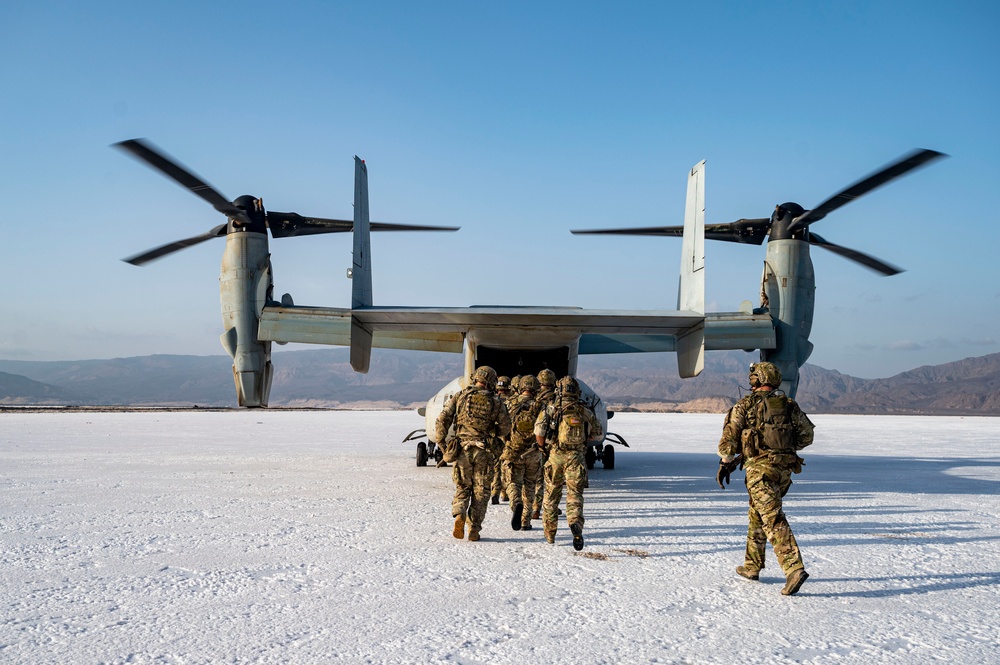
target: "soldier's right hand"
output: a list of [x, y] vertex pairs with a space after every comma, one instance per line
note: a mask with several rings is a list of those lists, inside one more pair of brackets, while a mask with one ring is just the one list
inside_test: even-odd
[[719, 467], [717, 473], [716, 479], [721, 489], [725, 489], [727, 484], [731, 482], [730, 477], [733, 471], [735, 470], [739, 463], [736, 459], [730, 462], [725, 462], [720, 459]]

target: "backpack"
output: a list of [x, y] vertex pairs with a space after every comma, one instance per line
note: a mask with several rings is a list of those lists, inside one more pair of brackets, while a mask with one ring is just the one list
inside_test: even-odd
[[758, 440], [762, 450], [781, 452], [795, 452], [795, 437], [791, 414], [790, 400], [781, 391], [772, 391], [758, 400], [754, 408], [755, 418], [754, 428], [759, 434]]
[[558, 412], [558, 427], [557, 441], [560, 448], [576, 448], [586, 443], [588, 436], [587, 430], [589, 425], [584, 405], [577, 400], [561, 407]]
[[511, 424], [510, 440], [512, 445], [518, 448], [535, 442], [534, 427], [538, 411], [537, 404], [534, 400], [529, 398], [512, 405], [510, 410]]

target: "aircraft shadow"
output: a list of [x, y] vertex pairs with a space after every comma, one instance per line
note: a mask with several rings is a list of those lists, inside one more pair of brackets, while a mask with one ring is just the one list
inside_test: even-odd
[[[920, 575], [860, 578], [824, 578], [820, 581], [827, 583], [857, 583], [877, 585], [884, 588], [872, 589], [859, 589], [836, 592], [812, 592], [807, 585], [799, 595], [806, 596], [837, 598], [853, 597], [860, 598], [879, 598], [951, 591], [976, 587], [991, 587], [1000, 586], [1000, 572], [986, 572], [982, 573], [965, 573]], [[903, 583], [906, 587], [898, 587]]]
[[[905, 497], [948, 494], [997, 496], [1000, 485], [997, 481], [953, 474], [955, 468], [1000, 469], [1000, 459], [876, 457], [809, 455], [804, 473], [796, 476], [788, 499], [790, 520], [801, 541], [811, 547], [885, 545], [888, 539], [914, 544], [959, 545], [995, 541], [999, 536], [983, 532], [980, 522], [962, 519], [963, 510], [946, 507], [925, 507], [934, 500], [920, 499], [911, 504]], [[596, 537], [641, 542], [669, 541], [671, 537], [685, 539], [685, 551], [659, 553], [653, 557], [689, 554], [692, 546], [703, 548], [700, 552], [731, 552], [734, 533], [741, 540], [746, 528], [746, 497], [742, 470], [733, 474], [731, 485], [724, 491], [719, 488], [714, 476], [719, 461], [713, 453], [628, 452], [619, 456], [616, 470], [606, 471], [599, 466], [590, 472], [590, 487], [585, 496], [588, 527]], [[996, 576], [968, 575], [955, 576], [979, 584], [996, 584]], [[614, 517], [618, 526], [601, 526], [601, 517]], [[850, 505], [831, 505], [839, 498]], [[922, 520], [907, 519], [918, 512]], [[937, 515], [931, 524], [925, 519], [930, 515]], [[884, 495], [893, 495], [895, 500], [886, 501]]]

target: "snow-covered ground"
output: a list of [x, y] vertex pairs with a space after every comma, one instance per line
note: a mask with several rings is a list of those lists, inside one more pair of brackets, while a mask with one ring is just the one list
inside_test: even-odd
[[742, 475], [724, 492], [714, 483], [721, 415], [618, 414], [610, 424], [633, 445], [618, 452], [615, 471], [593, 470], [585, 508], [588, 558], [575, 553], [563, 523], [554, 546], [545, 543], [540, 530], [512, 532], [508, 505], [491, 506], [480, 543], [452, 538], [450, 470], [415, 467], [413, 444], [399, 441], [423, 421], [411, 412], [244, 412], [0, 414], [0, 605], [0, 663], [331, 663], [853, 663], [1000, 662], [1000, 419], [816, 416], [817, 436], [785, 505], [811, 577], [796, 597], [780, 596], [783, 577], [772, 556], [759, 584], [736, 577], [734, 567], [741, 562], [747, 514]]

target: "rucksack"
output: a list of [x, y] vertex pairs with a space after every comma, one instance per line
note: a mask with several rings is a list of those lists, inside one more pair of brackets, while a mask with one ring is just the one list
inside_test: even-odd
[[515, 404], [510, 408], [511, 426], [510, 441], [516, 447], [522, 447], [535, 441], [534, 426], [538, 411], [537, 404], [533, 399], [526, 399]]
[[760, 398], [755, 406], [755, 428], [759, 433], [758, 441], [762, 449], [774, 451], [789, 452], [795, 452], [795, 437], [791, 414], [790, 401], [781, 391], [772, 391]]
[[558, 414], [558, 430], [557, 441], [560, 447], [578, 447], [586, 442], [588, 438], [587, 428], [588, 424], [584, 406], [578, 400], [560, 407]]

